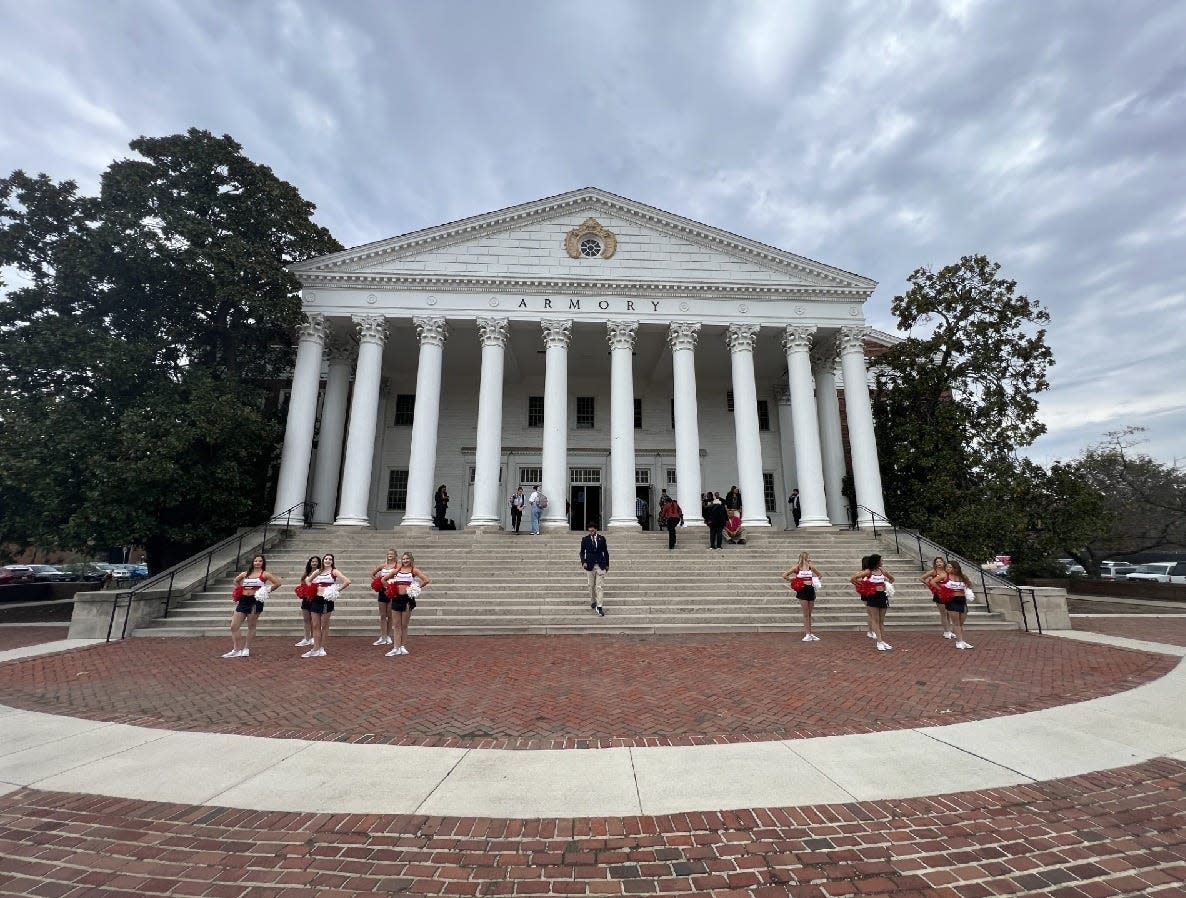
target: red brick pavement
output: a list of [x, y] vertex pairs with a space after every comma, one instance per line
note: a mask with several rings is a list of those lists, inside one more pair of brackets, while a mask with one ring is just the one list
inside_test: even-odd
[[68, 633], [68, 626], [6, 626], [0, 625], [0, 651], [65, 639]]
[[521, 820], [264, 812], [164, 804], [25, 789], [0, 798], [0, 893], [55, 898], [132, 895], [225, 898], [329, 898], [380, 893], [441, 896], [696, 895], [720, 898], [834, 898], [881, 895], [890, 898], [983, 898], [1000, 895], [1053, 898], [1166, 897], [1186, 895], [1186, 764], [1159, 758], [1141, 765], [1034, 785], [906, 800], [649, 817]]
[[1186, 647], [1186, 615], [1179, 617], [1124, 617], [1093, 618], [1072, 617], [1073, 629]]
[[331, 639], [329, 658], [301, 660], [288, 639], [259, 640], [250, 659], [221, 660], [226, 640], [137, 639], [0, 665], [0, 703], [97, 719], [172, 729], [342, 741], [505, 748], [568, 748], [732, 742], [874, 731], [950, 723], [1039, 709], [1125, 690], [1167, 673], [1177, 658], [1008, 631], [981, 634], [975, 651], [959, 651], [935, 634], [894, 634], [895, 652], [879, 654], [861, 633], [826, 633], [822, 642], [806, 645], [787, 633], [670, 637], [425, 637], [412, 640], [407, 658], [386, 658], [367, 638]]

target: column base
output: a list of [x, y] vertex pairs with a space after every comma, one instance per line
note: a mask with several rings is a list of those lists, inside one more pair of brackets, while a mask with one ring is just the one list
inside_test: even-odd
[[493, 519], [485, 520], [473, 519], [463, 529], [468, 532], [493, 532], [500, 530], [500, 525], [498, 521]]
[[540, 523], [541, 530], [571, 530], [568, 520], [554, 520], [542, 520]]
[[628, 518], [619, 518], [617, 519], [611, 518], [607, 525], [609, 529], [643, 531], [636, 517], [630, 517]]
[[433, 520], [430, 516], [418, 515], [406, 515], [398, 526], [403, 527], [419, 527], [430, 528], [434, 526]]
[[825, 517], [810, 518], [805, 516], [800, 519], [799, 527], [793, 529], [816, 528], [830, 528], [834, 526], [829, 519]]
[[347, 516], [340, 516], [333, 522], [335, 526], [361, 526], [370, 527], [371, 523], [369, 519], [361, 517]]
[[772, 526], [768, 519], [764, 516], [757, 519], [752, 519], [742, 516], [742, 526], [746, 528], [769, 528]]

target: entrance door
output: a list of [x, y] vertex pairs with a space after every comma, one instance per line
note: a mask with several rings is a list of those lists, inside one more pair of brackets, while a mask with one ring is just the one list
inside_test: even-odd
[[651, 492], [652, 488], [648, 485], [636, 485], [636, 500], [641, 499], [645, 502], [646, 514], [640, 521], [643, 530], [651, 530], [653, 522], [657, 519], [657, 514], [658, 510], [654, 508], [651, 496]]
[[601, 519], [601, 487], [597, 485], [574, 485], [569, 488], [571, 493], [570, 514], [570, 526], [573, 531], [585, 531], [590, 523], [594, 523], [600, 528], [602, 524]]

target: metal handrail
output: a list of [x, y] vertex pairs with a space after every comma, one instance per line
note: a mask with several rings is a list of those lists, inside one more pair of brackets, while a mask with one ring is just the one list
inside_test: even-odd
[[[882, 514], [859, 503], [856, 509], [863, 510], [869, 514], [874, 536], [877, 536], [878, 518], [883, 522], [883, 530], [893, 529], [895, 550], [900, 553], [899, 533], [904, 534], [916, 541], [921, 571], [927, 571], [925, 558], [940, 556], [958, 561], [965, 570], [975, 570], [979, 572], [986, 609], [991, 612], [988, 588], [990, 584], [997, 588], [1006, 589], [1016, 592], [1023, 620], [1023, 625], [1026, 631], [1030, 629], [1025, 609], [1025, 598], [1023, 594], [1023, 588], [998, 575], [987, 572], [979, 564], [951, 551], [917, 532], [894, 524]], [[1038, 610], [1036, 592], [1033, 587], [1023, 587], [1029, 590], [1036, 624], [1039, 634], [1043, 632]], [[924, 554], [924, 543], [927, 547]]]
[[[164, 607], [163, 616], [168, 617], [175, 580], [178, 574], [204, 562], [206, 566], [202, 589], [207, 588], [214, 554], [237, 542], [234, 568], [239, 566], [244, 540], [262, 529], [261, 544], [266, 547], [269, 527], [279, 527], [282, 517], [285, 536], [290, 532], [292, 514], [301, 508], [303, 519], [309, 519], [311, 503], [301, 502], [283, 511], [274, 514], [265, 522], [226, 538], [207, 549], [147, 579], [132, 589], [114, 593], [106, 641], [111, 641], [116, 613], [119, 607], [126, 609], [120, 639], [126, 638], [131, 607], [142, 594], [159, 586], [167, 580], [168, 584], [166, 596], [163, 600]], [[121, 606], [120, 599], [126, 599], [126, 603]]]

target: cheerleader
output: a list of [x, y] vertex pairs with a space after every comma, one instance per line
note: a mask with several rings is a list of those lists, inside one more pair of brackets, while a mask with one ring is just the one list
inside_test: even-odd
[[393, 644], [392, 630], [391, 599], [384, 590], [383, 580], [389, 576], [399, 567], [398, 556], [394, 549], [388, 549], [384, 562], [376, 567], [372, 572], [371, 587], [377, 594], [380, 632], [379, 639], [372, 644], [376, 646]]
[[[249, 641], [255, 637], [258, 619], [264, 608], [264, 602], [273, 588], [281, 587], [281, 582], [277, 577], [266, 570], [266, 559], [262, 554], [254, 556], [248, 569], [235, 577], [233, 596], [237, 603], [230, 627], [233, 644], [232, 650], [222, 655], [223, 658], [249, 657]], [[248, 635], [243, 638], [240, 646], [241, 627], [245, 618], [248, 622]]]
[[414, 565], [414, 557], [406, 552], [402, 555], [399, 566], [384, 580], [385, 589], [391, 598], [391, 608], [395, 631], [396, 644], [385, 656], [409, 655], [406, 644], [411, 612], [416, 606], [416, 594], [430, 582], [428, 575]]
[[866, 602], [870, 618], [870, 622], [878, 651], [888, 651], [893, 648], [885, 639], [884, 621], [889, 602], [887, 585], [894, 582], [894, 576], [883, 568], [881, 555], [874, 554], [862, 559], [862, 570], [850, 577], [850, 581]]
[[964, 638], [963, 626], [967, 615], [967, 594], [970, 588], [967, 584], [961, 567], [957, 561], [950, 561], [944, 574], [939, 583], [941, 598], [946, 604], [947, 615], [954, 632], [957, 649], [966, 650], [974, 648], [972, 644], [968, 643]]
[[333, 554], [327, 554], [323, 556], [321, 569], [312, 577], [311, 582], [316, 588], [316, 595], [310, 602], [314, 646], [302, 654], [302, 658], [323, 657], [327, 654], [325, 644], [329, 629], [330, 619], [334, 610], [336, 597], [351, 584], [351, 580], [335, 568], [335, 560]]
[[301, 600], [301, 607], [304, 629], [304, 638], [294, 645], [298, 647], [308, 647], [314, 645], [311, 609], [311, 601], [316, 595], [316, 588], [311, 581], [321, 571], [322, 559], [318, 556], [311, 556], [307, 561], [306, 567], [300, 583], [294, 590], [296, 594]]
[[812, 615], [813, 605], [816, 598], [816, 588], [814, 584], [820, 577], [820, 573], [812, 564], [809, 553], [803, 552], [799, 557], [796, 565], [786, 571], [782, 576], [799, 599], [804, 622], [805, 632], [802, 642], [812, 642], [821, 641], [812, 632]]
[[933, 596], [933, 600], [938, 610], [943, 631], [943, 638], [948, 639], [954, 638], [947, 608], [942, 598], [939, 584], [946, 575], [947, 569], [947, 562], [942, 556], [934, 557], [932, 569], [923, 574], [920, 578], [921, 582], [928, 587]]

